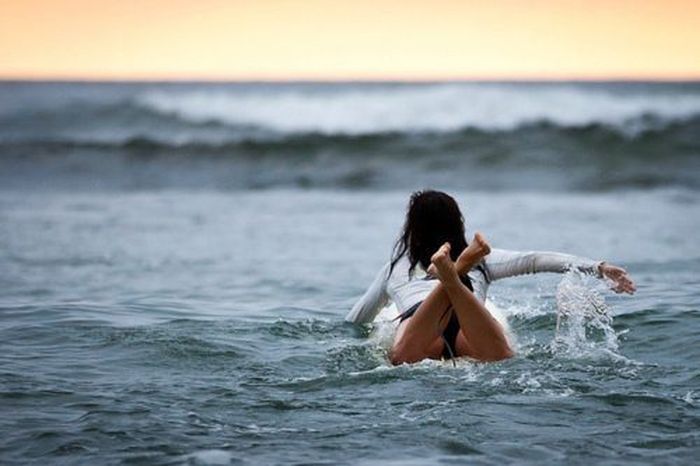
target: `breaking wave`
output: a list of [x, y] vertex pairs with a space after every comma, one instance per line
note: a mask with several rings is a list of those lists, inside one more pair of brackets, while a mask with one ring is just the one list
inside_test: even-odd
[[0, 92], [0, 181], [6, 186], [53, 184], [158, 188], [173, 186], [248, 188], [284, 186], [309, 187], [370, 187], [409, 188], [428, 185], [498, 189], [605, 189], [679, 186], [693, 189], [700, 188], [700, 84], [560, 83], [325, 84], [317, 83], [277, 84], [191, 84], [1, 83]]
[[226, 89], [211, 90], [207, 89], [173, 92], [162, 90], [148, 92], [138, 96], [135, 102], [147, 110], [174, 116], [195, 123], [217, 122], [222, 124], [260, 128], [276, 132], [360, 135], [393, 132], [407, 133], [422, 132], [452, 132], [468, 128], [490, 131], [505, 131], [536, 123], [546, 123], [563, 127], [603, 125], [634, 132], [641, 120], [654, 118], [668, 123], [700, 115], [700, 95], [695, 93], [651, 94], [641, 92], [616, 94], [607, 89], [575, 86], [553, 86], [489, 84], [443, 84], [438, 85], [326, 89], [295, 88], [271, 91], [266, 89], [243, 92]]

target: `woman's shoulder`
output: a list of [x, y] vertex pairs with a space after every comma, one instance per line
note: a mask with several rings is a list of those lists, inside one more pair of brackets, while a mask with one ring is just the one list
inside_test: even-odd
[[394, 263], [389, 279], [395, 281], [409, 281], [418, 278], [422, 278], [426, 273], [420, 264], [417, 264], [413, 270], [411, 270], [411, 262], [405, 254]]

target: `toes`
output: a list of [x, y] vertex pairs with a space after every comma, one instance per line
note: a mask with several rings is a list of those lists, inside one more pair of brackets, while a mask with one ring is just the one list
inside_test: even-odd
[[476, 232], [469, 246], [471, 250], [476, 252], [483, 256], [488, 255], [491, 251], [490, 246], [483, 235], [480, 232]]
[[435, 255], [438, 257], [445, 256], [449, 254], [451, 249], [450, 243], [446, 242], [438, 249]]
[[431, 262], [437, 265], [438, 262], [443, 262], [450, 257], [450, 253], [451, 247], [449, 243], [444, 243], [434, 254], [431, 258]]
[[490, 252], [490, 246], [484, 236], [480, 233], [476, 233], [475, 238], [475, 239], [482, 248], [488, 252]]

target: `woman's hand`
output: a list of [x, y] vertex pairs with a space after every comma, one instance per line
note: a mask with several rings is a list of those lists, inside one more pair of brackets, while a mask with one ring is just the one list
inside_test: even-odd
[[615, 284], [612, 288], [614, 292], [633, 294], [636, 290], [636, 286], [629, 276], [626, 270], [620, 267], [603, 262], [599, 266], [599, 270], [602, 276], [610, 280]]

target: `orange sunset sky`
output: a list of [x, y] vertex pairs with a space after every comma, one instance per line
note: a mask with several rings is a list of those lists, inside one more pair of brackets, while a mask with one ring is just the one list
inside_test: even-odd
[[700, 0], [472, 0], [347, 0], [119, 0], [0, 0], [0, 78], [14, 79], [227, 79], [238, 80], [275, 79], [700, 79]]

